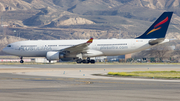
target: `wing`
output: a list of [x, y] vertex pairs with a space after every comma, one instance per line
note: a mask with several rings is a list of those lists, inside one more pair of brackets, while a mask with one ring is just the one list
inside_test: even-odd
[[86, 42], [81, 44], [75, 45], [74, 46], [63, 49], [62, 52], [65, 52], [67, 54], [77, 54], [82, 52], [88, 49], [88, 46], [93, 42], [93, 38], [91, 38]]

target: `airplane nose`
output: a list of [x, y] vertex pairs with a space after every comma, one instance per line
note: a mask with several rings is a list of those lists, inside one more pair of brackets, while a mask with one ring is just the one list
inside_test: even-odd
[[8, 52], [8, 50], [6, 46], [5, 49], [4, 47], [2, 51], [6, 53]]
[[2, 51], [5, 52], [6, 48], [5, 50], [6, 46], [5, 49], [4, 47]]
[[13, 53], [13, 49], [10, 47], [6, 47], [2, 49], [3, 52], [10, 55], [14, 55], [11, 53]]

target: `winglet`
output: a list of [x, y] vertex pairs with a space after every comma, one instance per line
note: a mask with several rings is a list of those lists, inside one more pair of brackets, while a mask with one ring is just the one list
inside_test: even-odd
[[93, 38], [91, 38], [85, 43], [92, 43], [93, 42]]

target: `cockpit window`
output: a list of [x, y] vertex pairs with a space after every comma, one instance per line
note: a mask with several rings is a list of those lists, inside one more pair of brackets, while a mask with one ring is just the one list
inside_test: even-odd
[[9, 47], [11, 47], [11, 45], [6, 46]]

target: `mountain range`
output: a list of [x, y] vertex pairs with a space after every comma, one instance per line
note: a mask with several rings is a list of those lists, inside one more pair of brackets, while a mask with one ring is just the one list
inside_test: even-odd
[[[59, 39], [87, 39], [93, 37], [97, 39], [108, 38], [134, 38], [144, 33], [151, 24], [165, 11], [174, 11], [170, 26], [167, 33], [167, 38], [173, 38], [180, 39], [180, 0], [0, 0], [0, 10], [1, 24], [9, 26], [0, 28], [0, 36], [1, 40], [0, 45], [1, 49], [11, 42], [22, 40], [52, 39], [54, 40]], [[177, 45], [180, 42], [176, 42]]]

